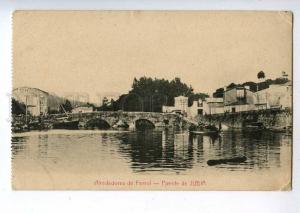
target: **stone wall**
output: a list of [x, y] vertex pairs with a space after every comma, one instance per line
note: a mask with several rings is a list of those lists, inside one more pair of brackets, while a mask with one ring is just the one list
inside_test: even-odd
[[292, 126], [292, 111], [288, 109], [282, 110], [276, 109], [268, 109], [270, 110], [251, 111], [247, 112], [231, 113], [227, 113], [216, 115], [198, 116], [197, 118], [198, 122], [214, 124], [217, 128], [220, 124], [225, 127], [232, 128], [241, 128], [247, 124], [253, 122], [262, 122], [265, 127], [270, 128], [284, 128], [288, 126]]

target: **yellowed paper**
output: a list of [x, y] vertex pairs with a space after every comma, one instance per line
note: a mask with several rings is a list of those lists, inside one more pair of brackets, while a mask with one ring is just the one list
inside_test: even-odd
[[52, 190], [78, 189], [83, 190], [291, 190], [292, 149], [292, 12], [218, 11], [15, 11], [13, 15], [13, 80], [12, 103], [12, 188], [19, 190], [43, 189]]

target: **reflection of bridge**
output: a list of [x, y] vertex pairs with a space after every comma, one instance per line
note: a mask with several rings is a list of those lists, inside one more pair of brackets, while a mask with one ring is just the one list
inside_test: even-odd
[[68, 115], [73, 119], [79, 119], [83, 126], [94, 121], [97, 123], [101, 122], [108, 127], [112, 127], [119, 122], [128, 124], [130, 128], [134, 128], [137, 122], [142, 121], [147, 122], [155, 127], [172, 126], [170, 127], [182, 126], [185, 122], [180, 115], [176, 114], [166, 113], [144, 112], [133, 112], [115, 111], [117, 112], [111, 111], [98, 111], [100, 112], [82, 113], [73, 113]]

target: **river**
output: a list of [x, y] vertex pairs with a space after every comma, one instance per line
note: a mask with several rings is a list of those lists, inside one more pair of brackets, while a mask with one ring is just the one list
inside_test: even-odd
[[[263, 187], [265, 183], [275, 184], [284, 177], [285, 182], [290, 174], [292, 137], [284, 134], [259, 131], [254, 132], [234, 131], [226, 131], [215, 137], [195, 135], [190, 135], [186, 132], [178, 132], [170, 130], [136, 131], [84, 130], [51, 130], [49, 131], [19, 133], [12, 136], [12, 166], [13, 188], [18, 189], [95, 189], [95, 180], [143, 180], [151, 178], [159, 181], [163, 179], [173, 180], [188, 179], [207, 181], [202, 189], [217, 189], [227, 180], [225, 189], [242, 189], [235, 186], [237, 182], [231, 180], [245, 177], [244, 181], [237, 183], [250, 185], [248, 178], [252, 177], [257, 183], [252, 186], [268, 190], [268, 187]], [[247, 161], [240, 163], [229, 163], [212, 166], [208, 166], [207, 161], [213, 159], [232, 158], [232, 157], [247, 156]]]

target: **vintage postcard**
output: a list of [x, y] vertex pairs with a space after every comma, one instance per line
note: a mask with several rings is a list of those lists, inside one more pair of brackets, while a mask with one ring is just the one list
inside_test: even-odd
[[13, 16], [13, 76], [12, 111], [12, 188], [18, 190], [208, 190], [290, 190], [292, 186], [292, 161], [293, 105], [292, 52], [293, 16], [291, 12], [281, 11], [71, 11], [14, 11]]

